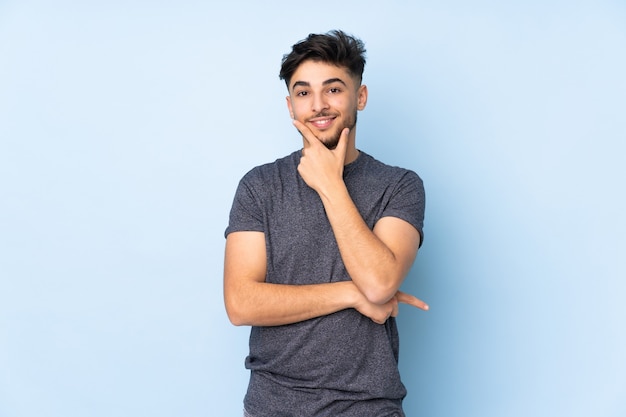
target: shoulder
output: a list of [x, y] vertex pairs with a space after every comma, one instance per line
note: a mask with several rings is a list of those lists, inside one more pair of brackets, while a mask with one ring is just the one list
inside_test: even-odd
[[258, 184], [267, 184], [277, 180], [280, 180], [286, 172], [293, 170], [297, 170], [297, 166], [300, 158], [300, 151], [295, 151], [295, 152], [271, 162], [256, 166], [247, 172], [243, 177], [241, 181], [244, 183], [251, 185]]
[[401, 184], [423, 188], [423, 181], [415, 171], [405, 168], [387, 164], [379, 160], [364, 152], [360, 151], [360, 162], [358, 159], [360, 166], [358, 167], [359, 175], [365, 175], [375, 181], [380, 181], [389, 184]]

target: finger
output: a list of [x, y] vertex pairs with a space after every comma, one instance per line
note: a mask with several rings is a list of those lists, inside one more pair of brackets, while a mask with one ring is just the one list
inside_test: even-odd
[[300, 133], [304, 139], [306, 144], [314, 146], [316, 144], [320, 143], [320, 141], [307, 126], [299, 121], [294, 119], [293, 123], [296, 128]]
[[336, 152], [345, 157], [347, 151], [348, 143], [348, 137], [350, 130], [349, 128], [344, 128], [341, 133], [339, 139], [339, 140], [335, 149], [335, 153]]
[[399, 290], [396, 294], [396, 298], [399, 302], [413, 306], [421, 309], [426, 311], [430, 309], [429, 308], [428, 304], [412, 295], [405, 293]]

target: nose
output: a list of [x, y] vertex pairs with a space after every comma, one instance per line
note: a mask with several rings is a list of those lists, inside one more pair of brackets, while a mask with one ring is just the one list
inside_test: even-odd
[[324, 95], [322, 94], [315, 94], [313, 99], [312, 102], [312, 111], [318, 113], [328, 108], [328, 104], [326, 99]]

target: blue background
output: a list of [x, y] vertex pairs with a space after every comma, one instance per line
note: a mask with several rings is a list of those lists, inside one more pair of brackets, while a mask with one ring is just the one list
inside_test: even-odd
[[416, 170], [427, 186], [426, 240], [404, 288], [429, 302], [431, 312], [401, 308], [401, 371], [409, 392], [405, 405], [408, 416], [626, 416], [626, 274], [624, 200], [626, 121], [626, 7], [623, 1], [350, 1], [286, 2], [120, 1], [8, 1], [0, 2], [0, 417], [146, 416], [240, 416], [248, 375], [243, 365], [249, 328], [229, 325], [222, 301], [223, 232], [237, 181], [251, 167], [281, 157], [302, 145], [285, 109], [285, 86], [277, 77], [281, 56], [308, 33], [341, 28], [364, 39], [369, 54], [364, 78], [370, 92], [368, 108], [359, 115], [358, 147], [384, 161]]

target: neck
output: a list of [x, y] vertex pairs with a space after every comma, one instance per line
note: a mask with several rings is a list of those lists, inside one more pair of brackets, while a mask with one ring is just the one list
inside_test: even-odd
[[347, 165], [353, 162], [357, 159], [359, 155], [359, 151], [354, 147], [349, 147], [346, 151], [346, 155], [344, 165]]
[[356, 148], [356, 126], [354, 126], [349, 133], [348, 140], [347, 149], [346, 147], [345, 165], [349, 164], [353, 162], [358, 158], [359, 152]]

